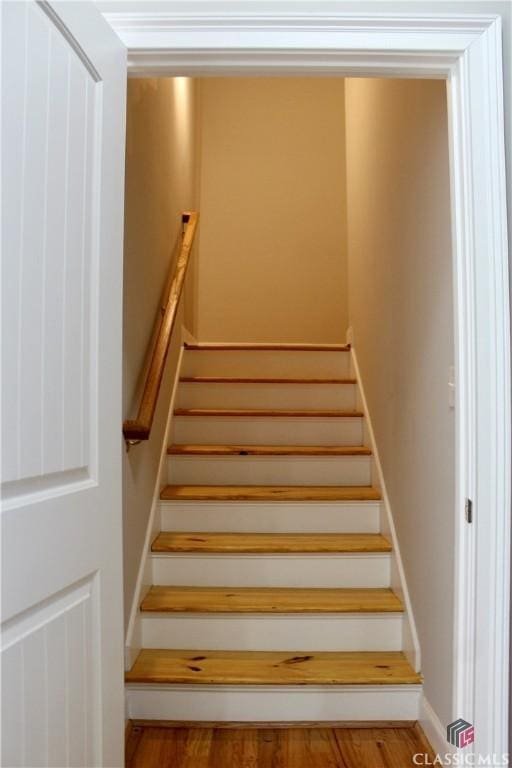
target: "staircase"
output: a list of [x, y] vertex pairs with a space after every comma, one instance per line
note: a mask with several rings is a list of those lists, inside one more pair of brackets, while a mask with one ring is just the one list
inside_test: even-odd
[[168, 485], [161, 490], [160, 532], [154, 539], [149, 556], [151, 584], [140, 604], [140, 652], [126, 676], [129, 717], [144, 719], [218, 721], [306, 721], [415, 720], [422, 680], [402, 652], [404, 606], [390, 586], [392, 543], [380, 533], [381, 496], [372, 483], [372, 455], [365, 443], [364, 419], [348, 346], [268, 345], [196, 345], [188, 345], [184, 354], [168, 456]]

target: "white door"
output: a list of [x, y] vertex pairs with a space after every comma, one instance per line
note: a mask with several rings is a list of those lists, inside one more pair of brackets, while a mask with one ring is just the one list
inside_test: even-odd
[[3, 144], [2, 365], [2, 766], [13, 767], [123, 765], [123, 667], [121, 526], [121, 327], [122, 233], [126, 60], [124, 47], [91, 3], [47, 2], [2, 2], [2, 140]]

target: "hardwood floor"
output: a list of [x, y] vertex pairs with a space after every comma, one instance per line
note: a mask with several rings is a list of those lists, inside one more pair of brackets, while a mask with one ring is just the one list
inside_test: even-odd
[[403, 723], [396, 726], [382, 722], [379, 727], [222, 727], [176, 727], [142, 724], [135, 722], [131, 730], [126, 751], [126, 768], [408, 768], [414, 766], [413, 755], [427, 753], [433, 762], [433, 754], [418, 724]]

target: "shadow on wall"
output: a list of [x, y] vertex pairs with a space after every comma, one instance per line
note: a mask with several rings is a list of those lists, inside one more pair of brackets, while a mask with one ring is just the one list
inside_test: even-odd
[[[197, 83], [191, 78], [128, 79], [124, 265], [123, 392], [123, 414], [125, 418], [133, 415], [145, 371], [144, 367], [163, 293], [168, 280], [172, 260], [177, 258], [172, 246], [178, 242], [182, 225], [181, 212], [197, 208]], [[150, 439], [125, 455], [123, 471], [123, 515], [125, 619], [127, 623], [143, 548], [148, 518], [151, 509], [172, 387], [172, 374], [176, 367], [179, 350], [174, 343], [170, 351]], [[184, 322], [183, 306], [176, 327]]]

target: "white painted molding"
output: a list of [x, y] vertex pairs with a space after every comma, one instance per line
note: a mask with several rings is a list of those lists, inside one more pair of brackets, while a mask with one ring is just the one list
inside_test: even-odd
[[443, 761], [442, 765], [455, 765], [453, 758], [457, 754], [457, 750], [448, 743], [446, 739], [446, 726], [443, 725], [428, 701], [423, 694], [420, 698], [418, 721], [428, 740], [435, 754], [440, 756]]
[[[454, 675], [453, 719], [462, 717], [475, 725], [475, 751], [483, 754], [508, 752], [510, 577], [510, 465], [510, 337], [502, 75], [501, 24], [499, 18], [482, 32], [459, 60], [449, 80], [449, 128], [451, 161], [454, 279], [456, 378], [456, 469]], [[473, 501], [474, 522], [469, 526], [464, 513], [466, 497]]]
[[[327, 12], [314, 2], [295, 4], [279, 2], [272, 3], [230, 2], [211, 2], [207, 4], [192, 1], [187, 3], [175, 3], [158, 12], [144, 10], [144, 3], [135, 4], [140, 10], [105, 12], [105, 17], [128, 48], [128, 66], [131, 75], [145, 76], [161, 74], [188, 75], [227, 75], [248, 73], [255, 69], [259, 75], [285, 70], [289, 73], [302, 72], [308, 67], [308, 74], [339, 73], [340, 67], [365, 76], [382, 73], [392, 76], [403, 76], [407, 67], [407, 76], [424, 77], [439, 76], [439, 65], [449, 70], [460, 54], [497, 19], [494, 15], [464, 14], [426, 14], [354, 13], [345, 11], [343, 2], [331, 3]], [[405, 63], [402, 58], [405, 51], [425, 51], [422, 57], [412, 56]], [[371, 37], [371, 44], [367, 45], [367, 36]]]
[[[448, 82], [453, 236], [456, 372], [456, 456], [454, 668], [453, 717], [463, 717], [476, 725], [476, 751], [501, 754], [508, 751], [511, 488], [510, 348], [501, 33], [501, 19], [497, 15], [468, 13], [445, 14], [441, 5], [431, 14], [414, 13], [384, 14], [361, 2], [358, 13], [347, 13], [344, 2], [246, 2], [177, 0], [158, 12], [144, 3], [130, 5], [130, 12], [109, 8], [106, 18], [127, 46], [130, 75], [236, 75], [291, 74], [353, 76], [438, 77]], [[464, 521], [464, 503], [467, 496], [473, 500], [475, 520], [471, 526]]]
[[391, 580], [391, 586], [401, 599], [405, 608], [403, 627], [403, 650], [415, 671], [421, 671], [421, 651], [410, 598], [401, 556], [399, 543], [393, 518], [392, 511], [381, 463], [370, 412], [358, 363], [355, 347], [351, 346], [351, 361], [358, 388], [362, 409], [365, 415], [365, 428], [367, 432], [367, 439], [364, 443], [371, 447], [375, 475], [372, 479], [372, 484], [380, 490], [382, 496], [381, 511], [381, 531], [391, 539], [393, 548], [392, 555]]
[[141, 559], [139, 566], [125, 642], [125, 669], [130, 670], [142, 646], [141, 637], [141, 623], [139, 606], [144, 593], [151, 584], [150, 572], [151, 566], [150, 550], [152, 541], [160, 529], [160, 490], [163, 484], [163, 478], [167, 472], [167, 449], [172, 422], [174, 408], [179, 382], [180, 374], [184, 352], [184, 341], [188, 339], [186, 328], [181, 329], [180, 350], [175, 373], [166, 426], [161, 447], [161, 453], [158, 470], [155, 478], [155, 482], [152, 505], [147, 525]]

